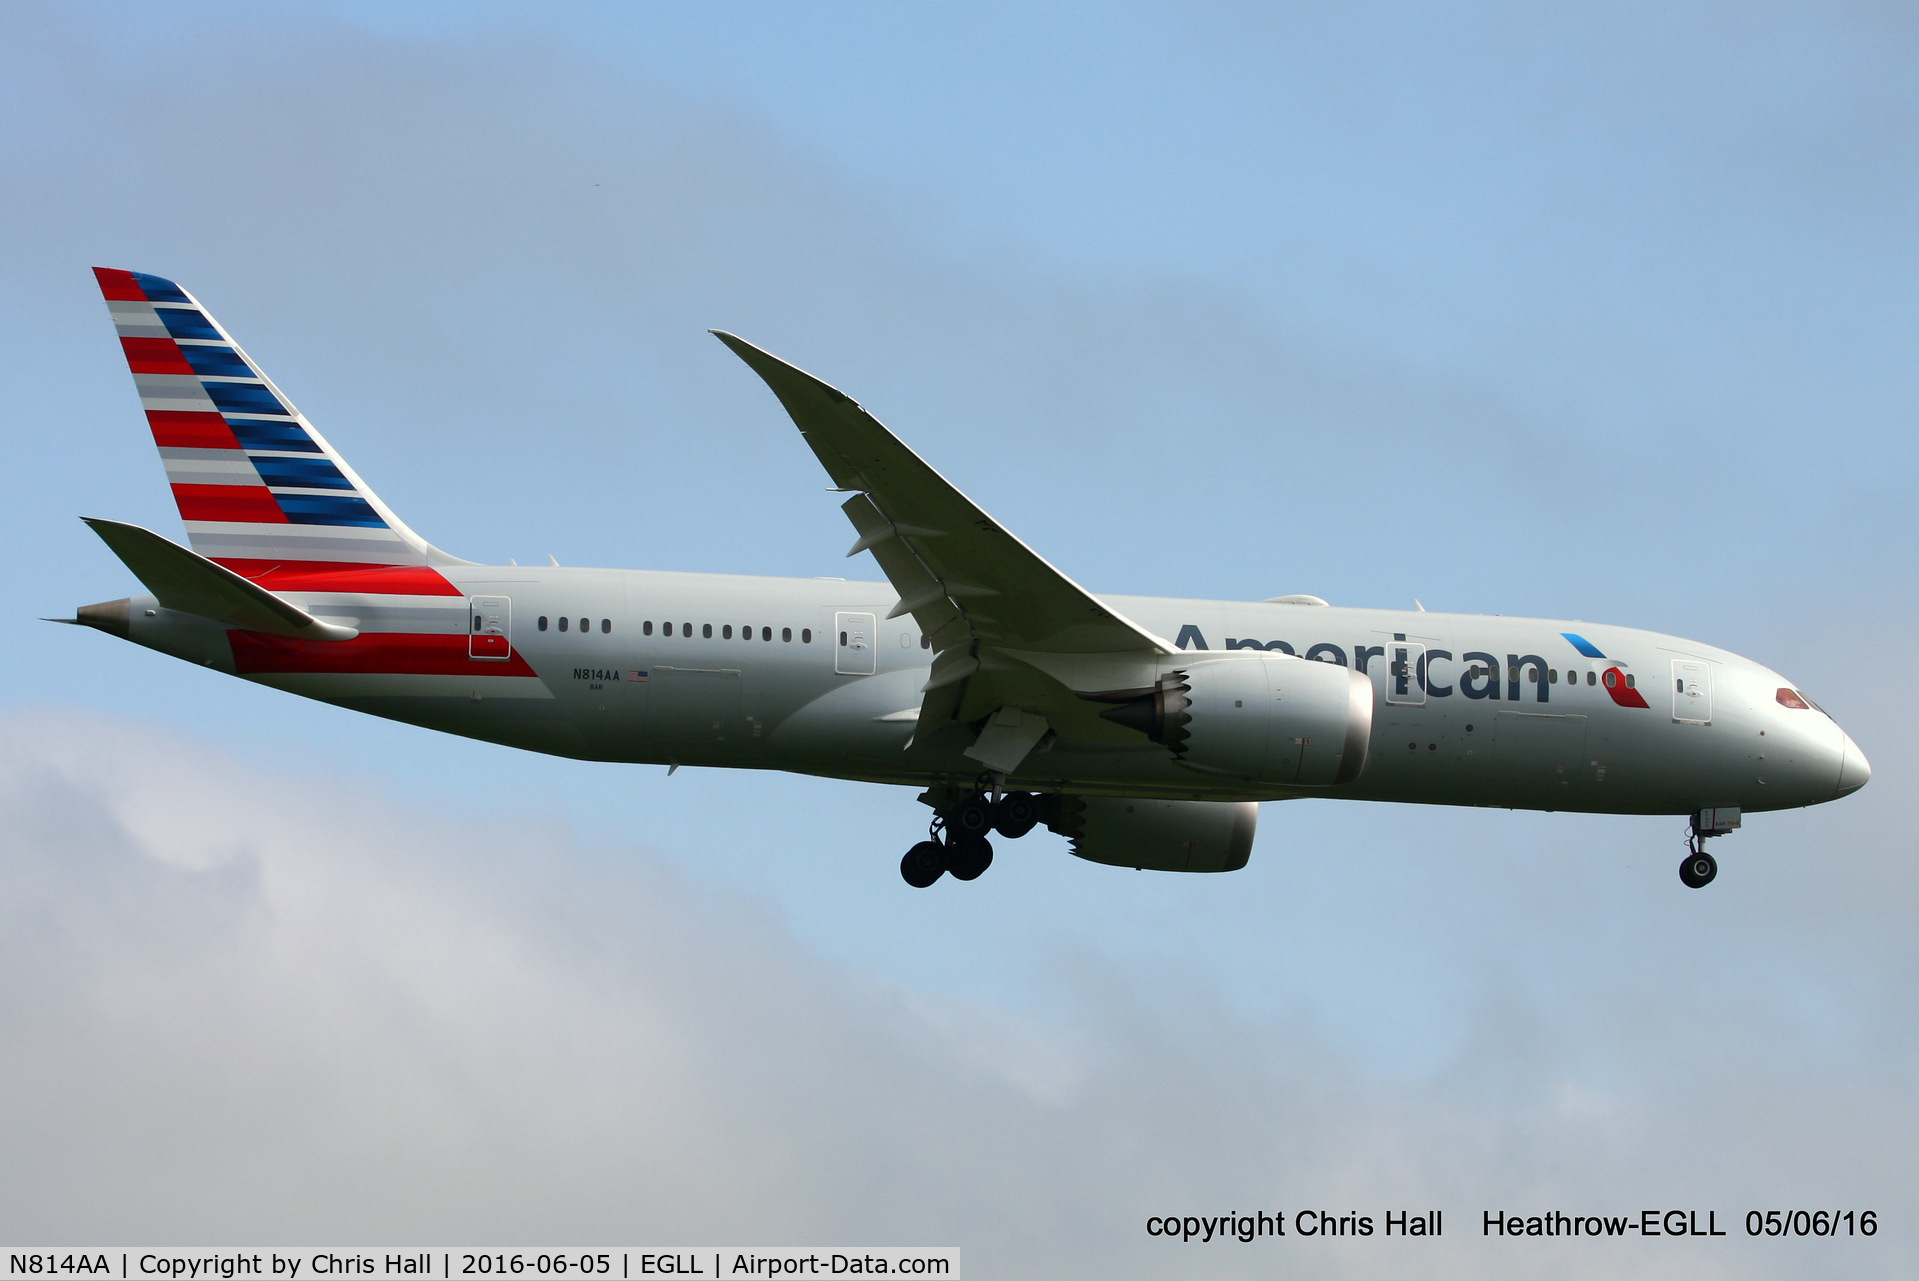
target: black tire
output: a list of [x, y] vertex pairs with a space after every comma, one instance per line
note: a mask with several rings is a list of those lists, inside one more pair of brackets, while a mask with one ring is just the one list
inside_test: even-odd
[[990, 842], [983, 837], [970, 839], [960, 838], [955, 840], [947, 851], [947, 868], [956, 880], [967, 881], [974, 880], [986, 871], [993, 861], [993, 850]]
[[928, 840], [916, 844], [903, 856], [900, 866], [901, 876], [909, 885], [919, 889], [927, 888], [934, 884], [947, 869], [946, 849], [936, 842]]
[[1711, 883], [1717, 875], [1716, 860], [1709, 854], [1700, 851], [1689, 853], [1680, 865], [1680, 879], [1688, 888], [1699, 889]]
[[1002, 797], [995, 810], [995, 830], [1005, 839], [1018, 839], [1032, 830], [1039, 820], [1039, 809], [1038, 798], [1031, 793], [1013, 792]]
[[985, 838], [994, 828], [994, 810], [992, 804], [983, 796], [976, 795], [968, 798], [957, 806], [949, 817], [947, 826], [950, 837], [969, 838]]

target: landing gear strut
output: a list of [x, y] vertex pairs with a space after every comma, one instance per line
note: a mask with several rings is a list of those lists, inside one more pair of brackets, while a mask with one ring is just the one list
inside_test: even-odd
[[1016, 839], [1036, 827], [1041, 815], [1040, 798], [1024, 791], [1000, 794], [996, 785], [993, 796], [979, 790], [936, 808], [927, 839], [913, 846], [902, 858], [899, 871], [906, 883], [916, 888], [928, 888], [949, 871], [955, 880], [972, 881], [984, 873], [991, 865], [994, 855], [989, 833], [996, 833], [1007, 839]]

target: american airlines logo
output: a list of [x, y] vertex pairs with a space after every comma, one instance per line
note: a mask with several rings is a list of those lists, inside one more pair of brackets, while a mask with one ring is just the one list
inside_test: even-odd
[[[1350, 664], [1347, 649], [1333, 642], [1317, 642], [1300, 653], [1287, 641], [1226, 637], [1225, 650], [1267, 650], [1348, 667], [1367, 674], [1372, 658], [1386, 656], [1389, 648], [1397, 651], [1389, 661], [1389, 679], [1405, 694], [1409, 683], [1435, 699], [1452, 696], [1456, 691], [1471, 700], [1502, 699], [1500, 670], [1504, 668], [1504, 701], [1521, 701], [1523, 684], [1531, 684], [1536, 702], [1548, 702], [1559, 673], [1540, 654], [1506, 654], [1504, 664], [1496, 654], [1471, 650], [1458, 655], [1417, 642], [1353, 646]], [[1602, 672], [1589, 669], [1586, 683], [1604, 689], [1613, 702], [1622, 707], [1645, 708], [1649, 706], [1624, 664], [1616, 662]], [[1175, 643], [1181, 650], [1211, 650], [1199, 626], [1189, 623], [1180, 627]], [[1585, 658], [1605, 659], [1605, 655], [1589, 641], [1573, 633], [1560, 634]], [[1457, 685], [1441, 682], [1443, 663], [1464, 665], [1456, 674]], [[1577, 680], [1575, 672], [1568, 668], [1568, 681]]]

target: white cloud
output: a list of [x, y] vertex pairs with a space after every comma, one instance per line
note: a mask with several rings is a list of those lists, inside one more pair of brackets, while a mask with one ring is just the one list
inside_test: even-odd
[[[1167, 1003], [1091, 957], [1074, 963], [1072, 1011], [1048, 1021], [889, 987], [817, 960], [752, 903], [690, 885], [644, 849], [590, 850], [511, 809], [457, 817], [359, 780], [275, 774], [136, 723], [44, 713], [0, 725], [0, 1134], [0, 1233], [13, 1240], [660, 1242], [715, 1240], [960, 1243], [978, 1275], [1356, 1275], [1469, 1275], [1496, 1262], [1503, 1275], [1795, 1275], [1814, 1255], [1744, 1242], [1489, 1247], [1476, 1237], [1479, 1209], [1635, 1211], [1644, 1203], [1740, 1209], [1796, 1193], [1894, 1212], [1912, 1204], [1912, 1176], [1890, 1137], [1913, 1135], [1913, 1104], [1899, 1081], [1816, 1064], [1776, 1070], [1761, 1056], [1700, 1057], [1678, 1078], [1647, 1079], [1630, 1051], [1611, 1079], [1595, 1078], [1531, 992], [1491, 983], [1468, 1051], [1439, 1080], [1396, 1085], [1375, 1081], [1293, 1019], [1256, 1027], [1228, 1015], [1201, 980]], [[1146, 1215], [1299, 1207], [1368, 1211], [1445, 1206], [1451, 1235], [1439, 1248], [1385, 1242], [1170, 1245], [1145, 1238]], [[1893, 1239], [1823, 1247], [1853, 1275], [1890, 1274], [1906, 1248]], [[1693, 1010], [1728, 1025], [1712, 1046], [1766, 1030], [1758, 1013]]]

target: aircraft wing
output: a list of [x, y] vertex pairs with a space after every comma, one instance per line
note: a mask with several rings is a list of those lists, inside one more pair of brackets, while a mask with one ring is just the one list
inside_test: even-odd
[[[850, 398], [830, 385], [726, 332], [713, 332], [769, 384], [839, 489], [856, 492], [842, 507], [859, 534], [848, 555], [870, 550], [901, 599], [888, 617], [910, 614], [937, 651], [915, 739], [956, 720], [973, 720], [1009, 707], [1064, 720], [1083, 720], [1086, 707], [1072, 691], [1134, 679], [1173, 646], [1106, 606], [1002, 527]], [[1098, 737], [1109, 737], [1098, 724], [1087, 727]]]

